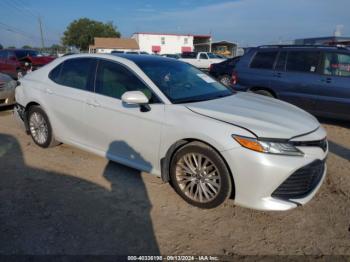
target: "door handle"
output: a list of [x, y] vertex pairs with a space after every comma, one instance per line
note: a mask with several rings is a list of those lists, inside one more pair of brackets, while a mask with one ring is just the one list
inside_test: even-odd
[[96, 107], [100, 107], [101, 105], [96, 101], [92, 101], [88, 100], [86, 103], [91, 106]]
[[279, 72], [276, 73], [275, 72], [273, 76], [276, 77], [280, 78], [280, 77], [283, 75]]
[[45, 90], [47, 94], [53, 94], [53, 91], [51, 89], [47, 88], [45, 89], [47, 90]]
[[330, 77], [323, 79], [321, 79], [322, 82], [331, 83], [332, 82], [332, 78], [328, 78]]

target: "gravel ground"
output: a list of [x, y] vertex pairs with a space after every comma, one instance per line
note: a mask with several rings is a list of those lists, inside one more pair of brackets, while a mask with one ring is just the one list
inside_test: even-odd
[[16, 124], [10, 111], [1, 110], [0, 119], [0, 254], [154, 254], [177, 255], [192, 254], [225, 255], [229, 256], [236, 255], [350, 255], [350, 124], [322, 121], [328, 132], [331, 152], [328, 159], [328, 176], [316, 197], [308, 205], [286, 212], [261, 212], [238, 207], [230, 200], [218, 208], [211, 210], [203, 210], [190, 206], [180, 199], [168, 184], [163, 184], [159, 178], [119, 165], [67, 145], [62, 145], [45, 150], [35, 146], [31, 139]]

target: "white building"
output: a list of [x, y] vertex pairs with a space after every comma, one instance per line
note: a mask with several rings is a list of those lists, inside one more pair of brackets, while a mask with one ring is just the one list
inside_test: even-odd
[[111, 53], [111, 51], [115, 51], [134, 52], [138, 52], [139, 48], [138, 43], [134, 40], [136, 39], [126, 38], [109, 38], [95, 37], [94, 40], [94, 44], [89, 46], [89, 53]]
[[210, 44], [211, 36], [205, 35], [176, 34], [154, 33], [139, 32], [133, 34], [132, 39], [135, 39], [139, 45], [140, 51], [146, 52], [150, 54], [172, 54], [195, 51], [194, 50], [195, 45], [196, 39], [207, 39]]

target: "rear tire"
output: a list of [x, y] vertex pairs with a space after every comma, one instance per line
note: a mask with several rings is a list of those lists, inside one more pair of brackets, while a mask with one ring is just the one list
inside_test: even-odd
[[170, 169], [170, 176], [172, 184], [176, 192], [187, 202], [192, 205], [205, 209], [214, 208], [222, 204], [225, 200], [231, 196], [232, 184], [229, 170], [220, 155], [211, 147], [201, 142], [192, 142], [185, 145], [176, 152], [172, 159]]
[[254, 90], [253, 92], [257, 94], [273, 98], [275, 98], [275, 97], [270, 91], [264, 90]]
[[46, 114], [43, 109], [39, 106], [33, 106], [29, 108], [28, 117], [28, 121], [29, 131], [31, 136], [33, 140], [39, 147], [46, 148], [55, 146], [59, 144], [54, 138], [53, 132], [52, 131], [52, 127]]

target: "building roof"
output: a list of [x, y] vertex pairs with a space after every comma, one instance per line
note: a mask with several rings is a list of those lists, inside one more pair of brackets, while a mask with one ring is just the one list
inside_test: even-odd
[[204, 35], [188, 34], [184, 34], [168, 33], [162, 33], [146, 32], [136, 32], [132, 35], [140, 34], [151, 35], [163, 35], [180, 36], [190, 36], [204, 38], [211, 38], [211, 35]]
[[109, 38], [95, 37], [94, 40], [94, 45], [90, 45], [89, 47], [94, 49], [98, 48], [111, 49], [133, 49], [138, 50], [139, 46], [136, 40], [131, 38]]

